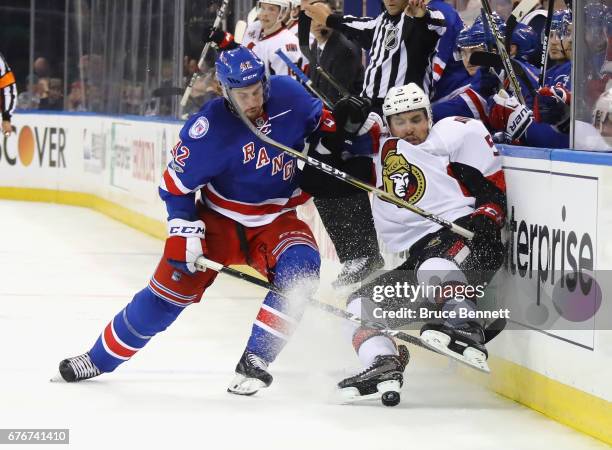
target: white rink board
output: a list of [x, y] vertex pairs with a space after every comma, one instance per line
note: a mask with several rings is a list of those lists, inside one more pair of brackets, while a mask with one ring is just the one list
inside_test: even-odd
[[[18, 134], [0, 141], [0, 186], [9, 187], [53, 189], [88, 193], [121, 205], [150, 218], [164, 222], [166, 215], [164, 205], [158, 198], [157, 185], [171, 149], [177, 140], [180, 124], [91, 115], [35, 114], [15, 114], [13, 121]], [[612, 269], [612, 247], [606, 239], [612, 229], [612, 167], [606, 166], [504, 156], [507, 173], [509, 210], [514, 207], [514, 215], [527, 223], [575, 232], [578, 236], [589, 235], [593, 246], [595, 269]], [[606, 400], [612, 400], [612, 384], [608, 375], [612, 372], [612, 333], [591, 329], [581, 333], [556, 331], [564, 340], [532, 331], [508, 332], [492, 343], [491, 354], [512, 361], [548, 377]], [[319, 243], [324, 258], [335, 259], [335, 254], [311, 202], [300, 212], [311, 224]], [[397, 255], [385, 255], [389, 269], [397, 260]], [[34, 141], [28, 144], [26, 126], [31, 132]], [[560, 219], [563, 205], [566, 209], [566, 221]], [[34, 154], [27, 166], [29, 149]], [[563, 173], [575, 176], [555, 175], [551, 173]]]

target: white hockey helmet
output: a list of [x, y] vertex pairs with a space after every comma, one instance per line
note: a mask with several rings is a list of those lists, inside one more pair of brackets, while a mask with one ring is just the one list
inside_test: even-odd
[[[592, 117], [592, 123], [595, 128], [601, 133], [603, 125], [608, 118], [608, 116], [612, 111], [612, 87], [610, 87], [600, 95], [597, 101], [593, 110]], [[612, 117], [609, 118], [612, 120]]]
[[277, 22], [283, 22], [288, 16], [291, 10], [292, 4], [290, 0], [258, 0], [257, 4], [258, 12], [262, 4], [268, 4], [275, 5], [280, 7], [280, 11]]
[[382, 108], [385, 119], [388, 124], [388, 117], [393, 115], [415, 110], [425, 109], [429, 124], [429, 129], [433, 125], [431, 105], [427, 94], [415, 83], [410, 83], [407, 85], [390, 88], [386, 96]]
[[291, 7], [293, 8], [300, 7], [301, 3], [301, 0], [290, 0]]

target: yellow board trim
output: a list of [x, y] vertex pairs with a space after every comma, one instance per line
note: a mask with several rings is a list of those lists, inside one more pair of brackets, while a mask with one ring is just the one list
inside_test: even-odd
[[78, 192], [34, 188], [0, 187], [0, 198], [14, 200], [59, 203], [75, 206], [88, 207], [111, 217], [149, 235], [161, 239], [165, 239], [167, 234], [166, 225], [160, 221], [146, 216], [131, 210], [113, 202], [100, 197], [96, 195]]
[[[490, 357], [491, 375], [485, 375], [466, 368], [460, 368], [467, 377], [487, 386], [501, 395], [518, 402], [555, 420], [612, 445], [612, 403], [552, 379], [515, 363], [500, 358]], [[14, 200], [58, 203], [91, 208], [152, 236], [161, 239], [166, 238], [166, 228], [165, 224], [95, 195], [77, 192], [30, 188], [0, 187], [0, 198]], [[247, 266], [240, 266], [241, 270], [245, 270], [254, 275], [258, 275], [255, 270]]]
[[482, 374], [470, 369], [461, 367], [463, 374], [481, 384], [485, 385], [497, 393], [537, 411], [559, 422], [598, 439], [608, 444], [612, 444], [612, 403], [606, 400], [552, 379], [530, 369], [510, 361], [496, 357], [491, 357], [488, 361], [491, 371], [490, 375]]

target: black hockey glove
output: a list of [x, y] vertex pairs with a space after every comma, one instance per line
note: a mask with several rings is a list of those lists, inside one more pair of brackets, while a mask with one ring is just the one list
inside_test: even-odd
[[202, 36], [202, 40], [204, 44], [211, 42], [216, 44], [220, 49], [225, 50], [230, 50], [239, 46], [234, 40], [233, 34], [215, 28], [212, 26], [207, 26], [204, 30]]
[[493, 245], [500, 237], [500, 231], [504, 221], [504, 216], [503, 212], [497, 205], [491, 204], [485, 204], [476, 209], [471, 216], [469, 227], [474, 233], [474, 237], [472, 241], [476, 247], [485, 247]]
[[371, 109], [371, 100], [365, 97], [360, 97], [350, 95], [352, 96], [345, 96], [335, 104], [333, 113], [337, 127], [342, 128], [349, 136], [353, 136], [357, 134], [358, 130], [362, 127], [366, 120]]
[[480, 92], [484, 98], [488, 98], [498, 92], [500, 85], [500, 81], [496, 74], [495, 74], [490, 70], [484, 68], [480, 68], [481, 79], [480, 84]]

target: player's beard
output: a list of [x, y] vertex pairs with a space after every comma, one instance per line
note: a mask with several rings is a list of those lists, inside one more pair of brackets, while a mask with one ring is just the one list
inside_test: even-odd
[[246, 110], [245, 109], [245, 114], [249, 120], [253, 121], [259, 117], [263, 114], [263, 109], [262, 105], [257, 107], [250, 108]]

